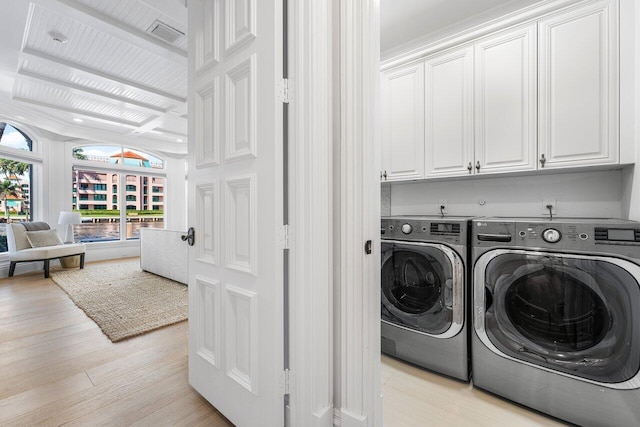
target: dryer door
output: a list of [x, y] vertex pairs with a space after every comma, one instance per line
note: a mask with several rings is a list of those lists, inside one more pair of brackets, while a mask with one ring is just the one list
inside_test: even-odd
[[638, 326], [640, 322], [640, 266], [617, 258], [511, 250], [494, 250], [480, 257], [476, 265], [474, 277], [474, 298], [476, 306], [475, 329], [482, 340], [500, 354], [556, 371], [602, 384], [619, 384], [631, 381], [635, 384], [640, 364], [640, 343]]
[[460, 256], [452, 249], [442, 244], [418, 243], [382, 240], [381, 303], [382, 321], [441, 338], [447, 338], [455, 335], [461, 330], [464, 318], [464, 282], [463, 265]]

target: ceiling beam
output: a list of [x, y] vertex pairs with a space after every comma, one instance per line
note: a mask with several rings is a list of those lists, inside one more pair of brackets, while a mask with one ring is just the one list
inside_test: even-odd
[[107, 15], [81, 3], [75, 0], [37, 0], [37, 3], [51, 10], [59, 11], [66, 16], [132, 44], [140, 48], [178, 63], [186, 67], [187, 65], [187, 52], [169, 44], [145, 32], [130, 26]]
[[164, 114], [168, 112], [168, 110], [152, 105], [102, 91], [86, 86], [67, 81], [60, 80], [24, 69], [22, 67], [18, 69], [17, 75], [18, 79], [34, 81], [37, 83], [46, 83], [72, 93], [84, 96], [88, 96], [94, 99], [99, 99], [118, 106], [136, 109], [142, 109], [149, 113], [155, 114], [159, 113]]
[[70, 61], [62, 59], [25, 46], [22, 50], [22, 56], [42, 60], [62, 66], [71, 69], [76, 72], [84, 74], [90, 77], [108, 81], [113, 84], [133, 90], [142, 91], [172, 102], [187, 103], [185, 98], [144, 85], [95, 69]]
[[18, 101], [24, 103], [55, 110], [68, 112], [78, 116], [83, 116], [107, 123], [130, 128], [138, 128], [141, 123], [115, 118], [110, 116], [104, 115], [64, 106], [49, 103], [13, 95], [12, 100]]

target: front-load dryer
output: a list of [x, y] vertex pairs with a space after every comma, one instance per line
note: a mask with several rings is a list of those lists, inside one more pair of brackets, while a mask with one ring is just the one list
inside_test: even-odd
[[473, 279], [473, 301], [472, 365], [474, 385], [558, 418], [583, 426], [639, 426], [640, 419], [640, 223], [625, 220], [565, 219], [488, 218], [474, 220], [472, 233]]
[[469, 359], [466, 314], [467, 283], [466, 276], [468, 249], [468, 224], [470, 217], [439, 217], [413, 216], [409, 217], [383, 217], [381, 225], [381, 269], [381, 348], [384, 353], [440, 373], [465, 381], [469, 381]]

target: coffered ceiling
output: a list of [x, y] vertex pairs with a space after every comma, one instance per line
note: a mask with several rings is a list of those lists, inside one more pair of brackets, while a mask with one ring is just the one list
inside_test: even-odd
[[32, 125], [67, 137], [121, 143], [173, 153], [185, 153], [187, 136], [187, 56], [186, 11], [184, 0], [38, 0], [29, 1], [0, 0], [3, 21], [0, 25], [0, 114], [18, 124]]

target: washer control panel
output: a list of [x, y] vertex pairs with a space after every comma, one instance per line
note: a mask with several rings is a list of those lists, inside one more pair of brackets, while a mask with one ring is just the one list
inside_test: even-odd
[[553, 228], [549, 228], [545, 230], [544, 230], [542, 234], [542, 236], [543, 240], [549, 243], [556, 243], [560, 241], [562, 237], [562, 234], [557, 229]]
[[401, 228], [401, 230], [403, 233], [408, 235], [409, 234], [413, 231], [413, 229], [412, 225], [408, 223], [404, 223]]
[[406, 217], [383, 217], [381, 220], [381, 238], [386, 239], [392, 239], [418, 241], [441, 241], [456, 244], [466, 242], [467, 220], [461, 220], [436, 217]]

